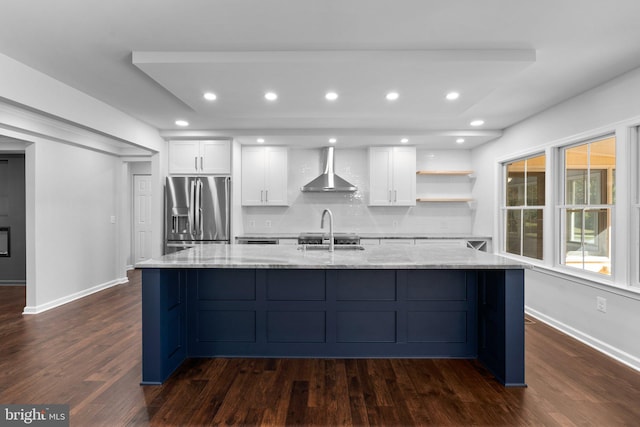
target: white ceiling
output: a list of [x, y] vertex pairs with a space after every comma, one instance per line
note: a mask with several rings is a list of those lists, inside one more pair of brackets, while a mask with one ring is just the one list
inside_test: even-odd
[[[36, 0], [6, 5], [0, 32], [0, 52], [5, 54], [105, 102], [159, 129], [165, 137], [188, 136], [232, 136], [244, 143], [255, 143], [256, 137], [264, 137], [268, 143], [308, 146], [326, 145], [329, 136], [338, 138], [338, 147], [397, 143], [404, 136], [413, 144], [434, 148], [470, 148], [498, 137], [502, 130], [559, 102], [605, 82], [640, 65], [640, 2], [636, 0], [537, 0], [459, 0], [455, 1], [415, 0], [132, 0]], [[276, 91], [280, 98], [271, 104], [262, 97], [267, 89]], [[401, 97], [392, 104], [383, 98], [388, 90], [396, 90]], [[202, 99], [203, 91], [214, 91], [219, 97], [213, 104]], [[341, 96], [332, 104], [323, 98], [326, 91], [335, 90]], [[443, 98], [450, 89], [462, 94], [454, 103]], [[178, 118], [189, 120], [190, 126], [184, 130], [173, 123]], [[481, 128], [473, 128], [468, 123], [478, 117], [486, 122]], [[460, 145], [453, 141], [462, 135], [466, 141]]]

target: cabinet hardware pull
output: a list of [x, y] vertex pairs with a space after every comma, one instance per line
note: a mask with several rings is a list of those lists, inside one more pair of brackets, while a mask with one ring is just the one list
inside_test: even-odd
[[197, 156], [195, 156], [194, 159], [194, 168], [197, 172], [198, 167], [197, 162]]
[[196, 184], [194, 180], [191, 183], [190, 189], [189, 210], [188, 215], [189, 213], [189, 234], [194, 235], [196, 231], [195, 227], [196, 211], [196, 201], [195, 197], [196, 189]]
[[263, 202], [263, 190], [261, 190], [261, 196], [260, 201]]
[[200, 159], [200, 169], [203, 170], [204, 170], [203, 163], [203, 156], [201, 156]]

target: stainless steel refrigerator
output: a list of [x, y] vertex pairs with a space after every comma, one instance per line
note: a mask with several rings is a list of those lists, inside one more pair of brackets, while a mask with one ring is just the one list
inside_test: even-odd
[[230, 177], [167, 177], [165, 189], [165, 253], [171, 253], [200, 244], [230, 243]]

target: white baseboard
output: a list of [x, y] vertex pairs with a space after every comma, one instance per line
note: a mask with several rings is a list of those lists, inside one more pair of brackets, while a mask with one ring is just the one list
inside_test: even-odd
[[26, 285], [26, 281], [14, 280], [0, 280], [0, 286], [24, 286]]
[[98, 292], [121, 284], [128, 283], [128, 277], [124, 277], [122, 278], [116, 279], [69, 295], [64, 297], [62, 297], [47, 303], [35, 306], [25, 306], [22, 314], [38, 314], [43, 312], [60, 306]]
[[625, 352], [602, 341], [554, 319], [529, 307], [525, 307], [525, 313], [546, 324], [566, 334], [596, 350], [628, 366], [635, 370], [640, 371], [640, 358]]

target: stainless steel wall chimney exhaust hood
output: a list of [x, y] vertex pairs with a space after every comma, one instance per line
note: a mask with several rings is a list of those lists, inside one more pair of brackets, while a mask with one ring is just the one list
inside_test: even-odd
[[357, 190], [357, 188], [342, 178], [335, 174], [334, 169], [334, 147], [331, 146], [322, 148], [322, 155], [324, 162], [322, 174], [302, 187], [301, 186], [301, 191], [306, 192], [353, 192]]

